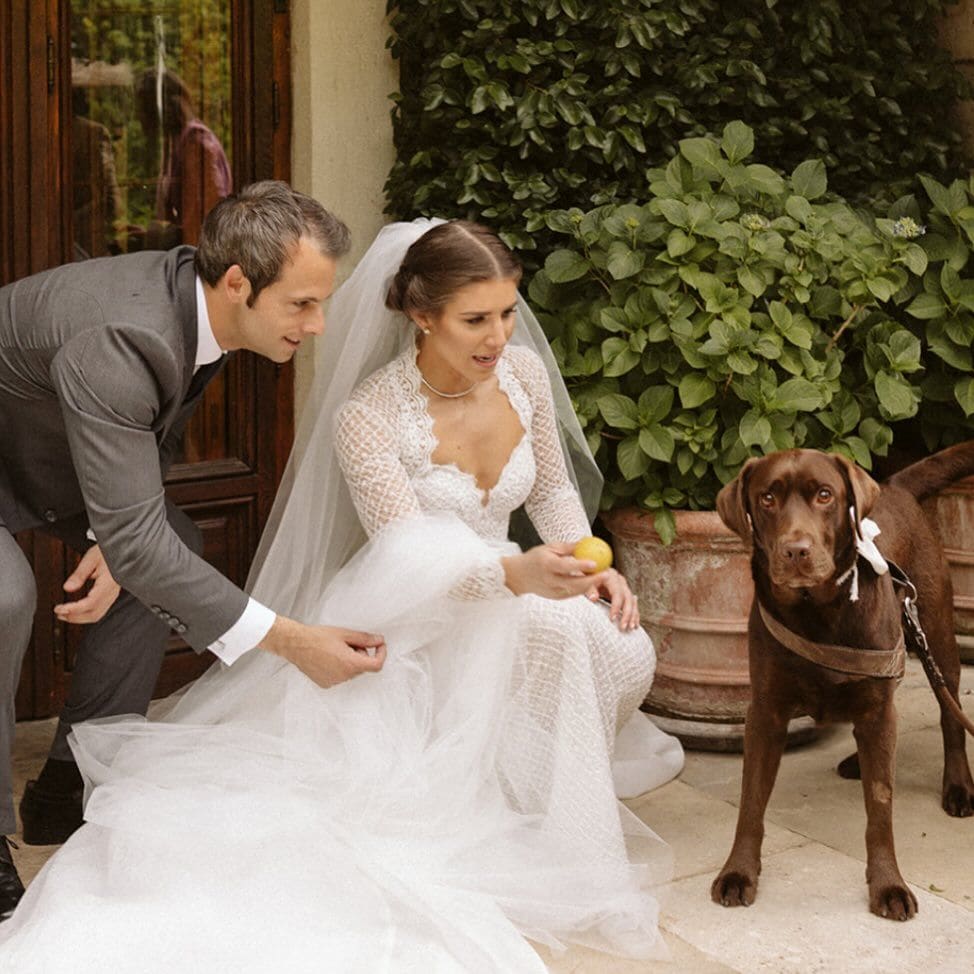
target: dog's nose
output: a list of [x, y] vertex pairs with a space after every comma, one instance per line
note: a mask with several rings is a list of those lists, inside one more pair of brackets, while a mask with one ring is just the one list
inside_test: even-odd
[[784, 542], [782, 546], [782, 552], [785, 559], [790, 561], [799, 562], [808, 558], [811, 552], [812, 543], [810, 539], [806, 538], [799, 539]]

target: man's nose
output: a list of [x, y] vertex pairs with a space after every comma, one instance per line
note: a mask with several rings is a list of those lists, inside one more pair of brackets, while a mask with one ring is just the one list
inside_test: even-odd
[[324, 332], [325, 328], [325, 317], [323, 305], [318, 305], [314, 313], [309, 316], [304, 329], [306, 333], [318, 336]]

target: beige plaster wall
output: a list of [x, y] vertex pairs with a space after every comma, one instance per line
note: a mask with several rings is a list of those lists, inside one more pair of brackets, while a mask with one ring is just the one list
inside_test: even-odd
[[[291, 7], [291, 41], [293, 104], [292, 179], [295, 188], [314, 196], [349, 225], [353, 239], [352, 251], [339, 270], [339, 282], [347, 275], [385, 222], [383, 184], [394, 159], [390, 114], [392, 104], [388, 96], [398, 88], [398, 69], [385, 47], [389, 32], [385, 12], [386, 0], [293, 0]], [[302, 349], [296, 361], [296, 407], [299, 414], [313, 379], [312, 347]]]
[[[942, 44], [951, 54], [955, 63], [968, 79], [974, 81], [974, 0], [959, 0], [958, 4], [948, 7], [940, 26], [940, 35]], [[959, 103], [955, 110], [955, 117], [962, 132], [968, 153], [974, 156], [974, 100], [969, 99]]]

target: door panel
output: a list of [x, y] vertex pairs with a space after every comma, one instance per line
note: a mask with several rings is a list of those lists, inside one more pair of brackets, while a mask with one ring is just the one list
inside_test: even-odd
[[[287, 4], [277, 0], [45, 0], [29, 4], [0, 5], [0, 283], [70, 260], [197, 242], [201, 214], [221, 195], [258, 178], [289, 178], [290, 117]], [[167, 493], [196, 521], [204, 536], [204, 558], [242, 585], [285, 463], [293, 432], [293, 367], [279, 367], [246, 353], [236, 355], [209, 388], [187, 428], [182, 450], [167, 477]], [[38, 605], [32, 646], [25, 663], [17, 699], [19, 718], [55, 714], [63, 702], [81, 635], [80, 628], [61, 626], [51, 609], [62, 597], [60, 586], [78, 558], [43, 534], [26, 532], [17, 538], [33, 564], [38, 581]], [[200, 673], [211, 662], [173, 636], [156, 692], [166, 694]]]

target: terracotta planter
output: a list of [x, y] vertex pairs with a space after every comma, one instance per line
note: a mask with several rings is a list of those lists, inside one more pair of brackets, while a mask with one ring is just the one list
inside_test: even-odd
[[963, 662], [974, 664], [974, 476], [953, 484], [925, 502], [923, 506], [935, 525], [944, 546], [953, 586], [954, 621], [960, 655]]
[[[616, 562], [639, 597], [642, 622], [655, 644], [658, 662], [654, 685], [643, 707], [662, 728], [677, 735], [687, 747], [711, 750], [740, 750], [743, 743], [743, 726], [750, 695], [746, 630], [753, 593], [749, 548], [722, 524], [716, 512], [676, 512], [677, 538], [666, 547], [652, 528], [652, 517], [634, 509], [622, 509], [602, 516], [613, 537]], [[815, 735], [814, 721], [807, 717], [793, 721], [788, 740], [794, 744]]]

